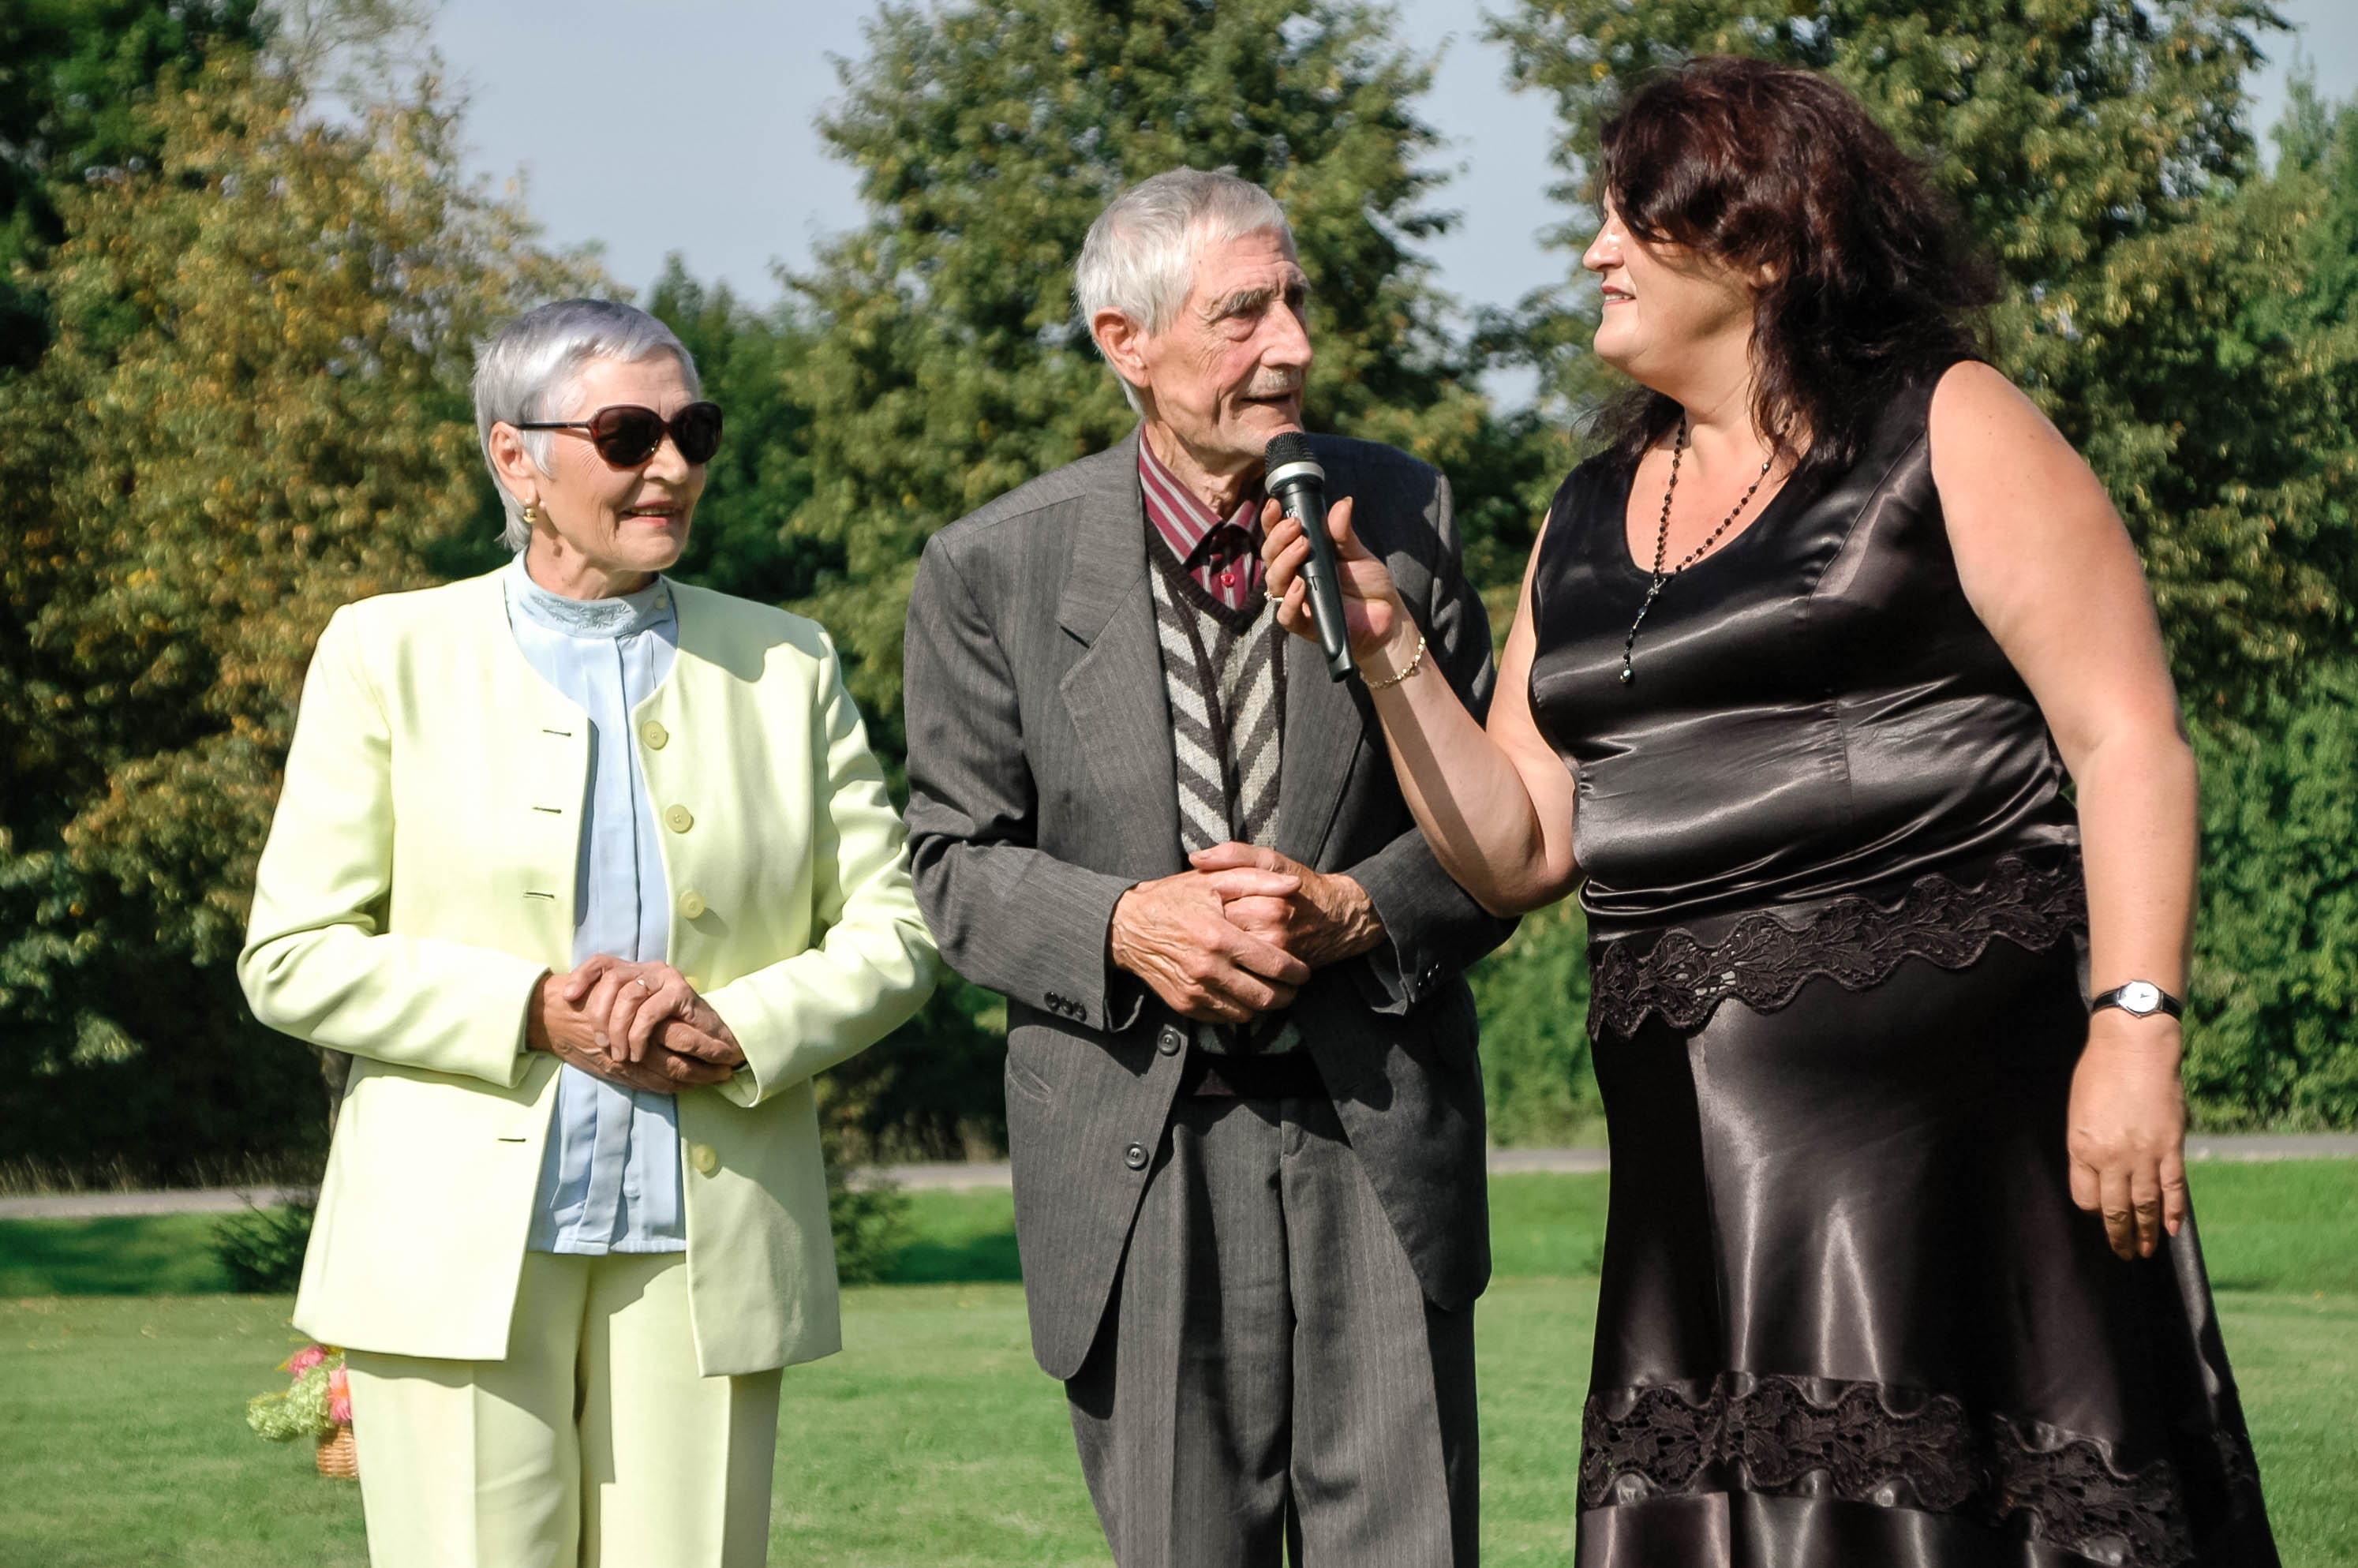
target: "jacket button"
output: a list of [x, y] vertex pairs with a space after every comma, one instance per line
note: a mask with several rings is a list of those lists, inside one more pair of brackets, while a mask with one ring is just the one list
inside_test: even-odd
[[1157, 1043], [1159, 1052], [1164, 1055], [1175, 1055], [1183, 1050], [1186, 1042], [1185, 1032], [1175, 1024], [1166, 1023], [1160, 1031]]
[[1124, 1155], [1125, 1163], [1132, 1171], [1143, 1170], [1149, 1162], [1149, 1153], [1144, 1145], [1132, 1141], [1127, 1147]]
[[701, 893], [694, 890], [688, 890], [683, 893], [679, 900], [678, 907], [681, 914], [686, 918], [692, 921], [701, 916], [708, 909], [707, 902]]
[[640, 733], [644, 742], [650, 750], [661, 750], [666, 745], [669, 738], [667, 729], [660, 722], [650, 718], [641, 725]]
[[687, 833], [694, 824], [693, 815], [685, 806], [674, 805], [665, 811], [664, 819], [667, 827], [676, 833]]
[[693, 1169], [700, 1174], [709, 1175], [715, 1172], [719, 1163], [717, 1152], [711, 1145], [700, 1142], [692, 1142], [687, 1147], [688, 1161]]

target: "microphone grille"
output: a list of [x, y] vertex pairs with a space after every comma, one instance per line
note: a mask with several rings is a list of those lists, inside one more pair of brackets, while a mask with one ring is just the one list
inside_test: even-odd
[[1315, 461], [1308, 435], [1297, 432], [1289, 432], [1273, 437], [1268, 443], [1265, 451], [1265, 465], [1272, 470], [1285, 463], [1300, 461]]

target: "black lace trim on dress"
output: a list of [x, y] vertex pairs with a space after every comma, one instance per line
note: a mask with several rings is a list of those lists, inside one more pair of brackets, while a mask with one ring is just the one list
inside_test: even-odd
[[1920, 957], [1947, 969], [1963, 969], [1980, 959], [1993, 939], [2003, 938], [2030, 951], [2044, 951], [2087, 925], [2084, 885], [2077, 855], [2042, 863], [2010, 855], [1996, 860], [1984, 878], [1967, 885], [1938, 872], [1918, 878], [1895, 904], [1848, 895], [1809, 908], [1798, 928], [1766, 910], [1738, 917], [1723, 939], [1706, 944], [1683, 928], [1599, 943], [1593, 948], [1590, 1031], [1633, 1034], [1653, 1012], [1680, 1031], [1700, 1026], [1729, 998], [1762, 1013], [1783, 1008], [1812, 979], [1827, 978], [1855, 993], [1880, 984], [1908, 957]]
[[[2124, 1568], [2174, 1568], [2195, 1560], [2194, 1547], [2177, 1470], [2166, 1457], [2130, 1473], [2115, 1465], [2108, 1444], [2043, 1424], [1972, 1411], [1953, 1398], [1864, 1382], [1728, 1372], [1711, 1384], [1650, 1384], [1591, 1397], [1585, 1410], [1579, 1497], [1583, 1510], [1628, 1504], [1658, 1496], [1733, 1491], [1781, 1496], [1811, 1496], [1963, 1516]], [[2247, 1436], [2220, 1429], [2212, 1434], [2228, 1476], [2257, 1479]]]

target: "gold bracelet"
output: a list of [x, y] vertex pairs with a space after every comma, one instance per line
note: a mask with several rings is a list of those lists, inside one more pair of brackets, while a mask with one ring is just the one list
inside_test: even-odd
[[1421, 633], [1418, 643], [1410, 663], [1385, 680], [1368, 681], [1362, 671], [1363, 681], [1369, 691], [1379, 691], [1400, 684], [1418, 672], [1423, 661], [1427, 647], [1426, 638]]

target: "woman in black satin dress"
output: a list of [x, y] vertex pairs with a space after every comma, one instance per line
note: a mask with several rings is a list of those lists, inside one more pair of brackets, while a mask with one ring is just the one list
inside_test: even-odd
[[[1605, 224], [1585, 259], [1605, 290], [1595, 351], [1639, 383], [1612, 447], [1565, 481], [1532, 557], [1486, 733], [1422, 664], [1422, 636], [1338, 506], [1334, 519], [1355, 650], [1419, 821], [1450, 871], [1495, 912], [1531, 910], [1580, 884], [1592, 935], [1594, 1054], [1610, 1121], [1614, 1183], [1578, 1498], [1582, 1565], [1797, 1568], [2273, 1565], [2277, 1558], [2185, 1197], [2178, 1019], [2152, 1000], [2184, 989], [2195, 849], [2195, 783], [2152, 607], [2129, 540], [2093, 474], [2024, 396], [1974, 355], [1968, 320], [1987, 287], [1916, 170], [1845, 93], [1807, 72], [1706, 59], [1644, 90], [1604, 135]], [[1306, 631], [1298, 527], [1270, 518], [1271, 587], [1290, 628]]]

